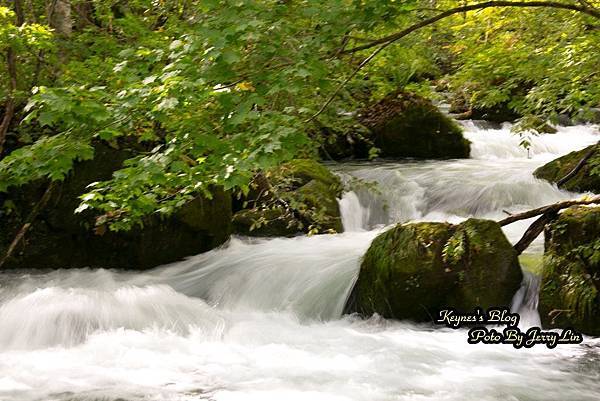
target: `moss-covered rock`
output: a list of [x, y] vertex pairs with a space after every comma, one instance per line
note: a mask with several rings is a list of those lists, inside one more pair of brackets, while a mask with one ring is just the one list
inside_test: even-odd
[[572, 152], [566, 155], [556, 159], [535, 170], [533, 174], [536, 178], [543, 179], [553, 183], [556, 183], [574, 169], [581, 159], [595, 146], [595, 151], [593, 155], [574, 177], [573, 177], [564, 184], [560, 186], [563, 189], [576, 192], [588, 192], [600, 193], [600, 174], [592, 174], [592, 170], [600, 165], [600, 145], [593, 145], [578, 151]]
[[468, 158], [470, 153], [470, 142], [464, 138], [461, 128], [451, 119], [439, 111], [430, 101], [419, 96], [400, 91], [398, 91], [389, 95], [374, 105], [361, 112], [360, 122], [371, 130], [374, 144], [380, 149], [382, 157], [447, 158]]
[[[94, 230], [95, 216], [91, 210], [80, 214], [73, 214], [80, 202], [79, 197], [90, 183], [108, 179], [132, 153], [126, 150], [113, 148], [103, 143], [95, 143], [95, 160], [78, 163], [64, 182], [58, 184], [46, 206], [42, 210], [16, 251], [6, 264], [5, 268], [64, 268], [93, 267], [139, 269], [149, 268], [209, 250], [225, 242], [230, 236], [232, 210], [230, 194], [220, 188], [212, 188], [212, 199], [198, 197], [182, 207], [179, 212], [165, 219], [155, 217], [146, 219], [143, 228], [135, 228], [129, 232], [110, 232], [102, 228]], [[13, 206], [0, 217], [0, 254], [3, 255], [35, 203], [39, 201], [48, 184], [39, 182], [32, 184], [11, 192], [6, 200]], [[7, 203], [0, 200], [0, 206]]]
[[440, 308], [453, 307], [463, 311], [472, 311], [475, 307], [508, 306], [515, 292], [519, 288], [522, 277], [516, 252], [506, 238], [497, 223], [489, 220], [470, 219], [458, 225], [443, 223], [413, 223], [399, 225], [376, 237], [364, 257], [357, 282], [346, 306], [346, 312], [356, 312], [366, 315], [377, 313], [385, 317], [418, 321], [430, 321]]
[[299, 188], [313, 180], [318, 181], [328, 186], [331, 186], [333, 190], [339, 190], [340, 179], [327, 168], [318, 162], [312, 159], [295, 159], [274, 169], [268, 174], [273, 184], [279, 184], [286, 180], [291, 180], [290, 188]]
[[600, 207], [573, 207], [566, 210], [552, 223], [545, 230], [545, 252], [539, 303], [539, 310], [543, 325], [547, 328], [561, 328], [572, 327], [586, 334], [600, 336]]
[[258, 177], [256, 188], [251, 193], [250, 198], [254, 199], [250, 209], [238, 211], [233, 218], [233, 224], [234, 232], [242, 235], [263, 236], [289, 236], [302, 233], [313, 232], [339, 232], [343, 231], [337, 198], [341, 196], [342, 185], [338, 177], [329, 171], [326, 167], [311, 159], [296, 159], [277, 167]]
[[295, 235], [301, 231], [297, 221], [293, 216], [280, 207], [260, 209], [248, 209], [242, 210], [234, 214], [232, 222], [234, 232], [241, 235], [261, 237], [287, 237]]

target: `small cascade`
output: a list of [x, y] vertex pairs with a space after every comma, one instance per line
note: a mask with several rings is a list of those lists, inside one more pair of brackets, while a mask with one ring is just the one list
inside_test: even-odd
[[365, 231], [366, 227], [368, 227], [370, 218], [370, 209], [362, 206], [357, 194], [353, 191], [348, 191], [343, 194], [342, 198], [338, 201], [344, 229], [345, 232]]
[[[519, 137], [511, 132], [508, 124], [499, 129], [481, 129], [469, 122], [465, 122], [465, 135], [472, 143], [472, 158], [456, 160], [385, 162], [365, 164], [347, 164], [334, 167], [344, 181], [353, 185], [351, 191], [342, 198], [342, 219], [350, 225], [348, 230], [356, 230], [358, 222], [362, 222], [362, 229], [368, 230], [379, 226], [409, 221], [440, 221], [459, 222], [469, 217], [500, 219], [505, 215], [505, 211], [512, 213], [572, 198], [578, 195], [564, 191], [545, 181], [536, 179], [532, 174], [536, 168], [557, 157], [597, 142], [600, 136], [594, 126], [572, 127], [561, 127], [558, 133], [542, 135], [533, 138], [529, 153], [519, 146]], [[522, 222], [507, 228], [507, 235], [516, 241], [528, 222]], [[375, 190], [370, 186], [360, 182], [375, 184]], [[357, 185], [350, 177], [360, 180]]]
[[541, 321], [538, 311], [539, 289], [541, 280], [540, 276], [527, 271], [523, 271], [523, 280], [521, 286], [513, 298], [511, 306], [511, 312], [519, 314], [520, 318], [519, 326], [523, 331], [530, 327], [541, 327]]

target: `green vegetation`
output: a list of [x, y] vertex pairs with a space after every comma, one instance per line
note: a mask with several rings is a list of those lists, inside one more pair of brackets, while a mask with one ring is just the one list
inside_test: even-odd
[[[79, 212], [94, 210], [96, 223], [116, 231], [133, 229], [151, 215], [169, 216], [200, 195], [209, 199], [217, 187], [247, 197], [256, 174], [297, 158], [316, 158], [323, 146], [364, 129], [355, 113], [400, 89], [435, 99], [434, 87], [443, 88], [471, 110], [501, 106], [522, 117], [522, 127], [537, 128], [538, 122], [555, 121], [561, 113], [583, 115], [600, 103], [598, 79], [600, 23], [597, 1], [514, 2], [430, 1], [405, 0], [392, 2], [340, 0], [331, 1], [229, 0], [154, 1], [60, 0], [52, 2], [15, 0], [0, 6], [0, 51], [2, 55], [0, 97], [0, 194], [34, 183], [63, 182], [80, 162], [94, 160], [97, 141], [116, 149], [130, 148], [133, 153], [110, 177], [90, 183], [81, 193]], [[403, 155], [424, 155], [408, 134], [402, 138]], [[467, 156], [466, 144], [457, 136], [458, 150], [443, 154]], [[366, 155], [377, 156], [376, 142]]]

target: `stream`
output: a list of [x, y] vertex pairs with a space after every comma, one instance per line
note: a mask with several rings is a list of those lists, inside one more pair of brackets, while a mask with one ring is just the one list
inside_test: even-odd
[[[442, 329], [373, 317], [342, 316], [344, 303], [358, 275], [360, 260], [374, 237], [394, 223], [412, 221], [447, 221], [455, 223], [472, 216], [497, 220], [511, 213], [578, 196], [532, 177], [533, 170], [554, 158], [599, 141], [600, 133], [591, 126], [561, 127], [558, 133], [534, 137], [530, 152], [518, 147], [519, 139], [508, 128], [482, 130], [473, 122], [465, 122], [465, 136], [473, 143], [471, 160], [342, 163], [328, 166], [353, 188], [339, 200], [345, 232], [337, 235], [266, 239], [234, 238], [218, 249], [143, 273], [92, 269], [0, 273], [0, 401], [166, 400], [263, 401], [388, 401], [393, 400], [436, 401], [546, 400], [595, 401], [600, 400], [600, 338], [585, 338], [581, 345], [562, 345], [552, 350], [540, 345], [525, 350], [506, 345], [468, 345], [466, 330]], [[534, 280], [529, 276], [513, 302], [529, 324], [540, 322], [535, 309]], [[515, 244], [531, 221], [521, 221], [505, 227], [506, 236]], [[537, 239], [526, 252], [535, 260], [543, 251], [543, 238]]]

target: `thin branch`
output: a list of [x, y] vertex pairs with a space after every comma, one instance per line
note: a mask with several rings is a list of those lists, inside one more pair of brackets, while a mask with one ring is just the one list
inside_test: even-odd
[[377, 49], [368, 57], [362, 61], [356, 69], [341, 83], [338, 86], [334, 92], [327, 100], [318, 111], [305, 121], [306, 124], [312, 121], [322, 113], [329, 105], [346, 85], [350, 80], [354, 78], [359, 71], [383, 50], [393, 42], [389, 42], [383, 44]]
[[15, 107], [15, 93], [17, 89], [16, 55], [12, 48], [8, 48], [6, 52], [7, 66], [9, 78], [9, 91], [7, 100], [5, 106], [4, 115], [0, 124], [0, 158], [1, 158], [4, 148], [7, 133], [14, 115]]
[[[17, 90], [17, 79], [16, 54], [13, 48], [9, 47], [6, 51], [6, 58], [9, 81], [9, 89], [7, 99], [5, 106], [4, 115], [0, 124], [0, 159], [2, 156], [7, 133], [14, 115], [16, 99], [15, 98], [15, 94]], [[24, 24], [25, 20], [22, 4], [21, 0], [15, 0], [14, 4], [16, 19], [16, 25], [20, 27]]]

